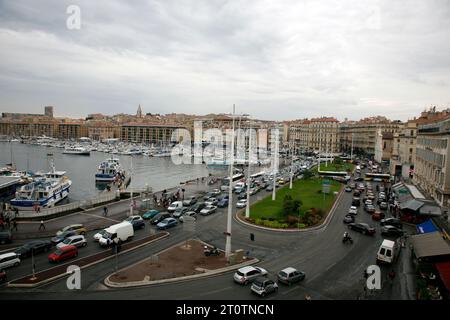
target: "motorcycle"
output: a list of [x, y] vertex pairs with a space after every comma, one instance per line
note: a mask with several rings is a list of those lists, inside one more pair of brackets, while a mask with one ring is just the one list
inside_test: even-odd
[[204, 248], [204, 255], [207, 256], [215, 256], [220, 255], [220, 251], [215, 247], [211, 249], [206, 246]]
[[343, 237], [342, 241], [343, 243], [350, 242], [351, 244], [353, 243], [353, 239], [349, 236], [345, 237]]

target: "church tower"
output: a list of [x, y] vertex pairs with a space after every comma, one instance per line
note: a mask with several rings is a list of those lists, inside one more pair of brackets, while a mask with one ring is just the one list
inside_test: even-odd
[[140, 104], [139, 105], [139, 106], [137, 110], [136, 116], [140, 118], [142, 118], [142, 110]]

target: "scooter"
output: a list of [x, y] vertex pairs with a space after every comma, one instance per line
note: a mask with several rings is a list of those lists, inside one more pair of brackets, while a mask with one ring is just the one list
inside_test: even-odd
[[350, 242], [351, 244], [353, 243], [353, 239], [349, 236], [345, 237], [343, 237], [342, 241], [343, 243]]
[[220, 255], [220, 251], [215, 247], [212, 249], [211, 249], [206, 246], [204, 248], [204, 255], [207, 256], [215, 256]]

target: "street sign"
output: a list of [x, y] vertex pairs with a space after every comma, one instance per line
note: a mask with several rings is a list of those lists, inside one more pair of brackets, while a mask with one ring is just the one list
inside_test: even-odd
[[322, 193], [326, 194], [330, 193], [330, 184], [323, 184], [322, 187]]

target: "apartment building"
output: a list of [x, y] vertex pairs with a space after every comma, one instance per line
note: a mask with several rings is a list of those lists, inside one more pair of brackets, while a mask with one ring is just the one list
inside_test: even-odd
[[[385, 133], [389, 133], [393, 134], [398, 131], [401, 125], [401, 121], [393, 121], [381, 116], [366, 118], [357, 121], [345, 121], [339, 125], [339, 135], [341, 151], [350, 154], [353, 145], [353, 153], [367, 156], [373, 158], [375, 157], [375, 150], [377, 143], [377, 139], [379, 139], [378, 133], [381, 132], [381, 135]], [[387, 135], [385, 139], [389, 139]]]
[[120, 129], [119, 125], [112, 122], [106, 121], [89, 121], [86, 123], [87, 131], [87, 136], [93, 140], [97, 140], [100, 141], [105, 139], [120, 138]]
[[382, 132], [381, 129], [378, 129], [376, 136], [375, 148], [374, 159], [379, 163], [385, 162], [389, 162], [391, 158], [393, 149], [393, 133], [391, 132]]
[[418, 185], [432, 197], [442, 206], [449, 206], [450, 192], [450, 164], [448, 160], [450, 153], [449, 143], [450, 131], [450, 110], [445, 110], [441, 112], [436, 112], [435, 107], [417, 127], [416, 154], [414, 176], [415, 183]]
[[393, 147], [390, 165], [390, 173], [395, 176], [407, 179], [413, 177], [416, 158], [416, 148], [417, 128], [418, 120], [414, 119], [408, 121], [402, 125], [398, 132], [394, 132], [393, 143]]
[[134, 143], [139, 143], [161, 145], [169, 145], [172, 141], [172, 134], [175, 130], [179, 128], [183, 128], [182, 126], [170, 124], [152, 123], [131, 122], [120, 125], [120, 139], [125, 142]]

